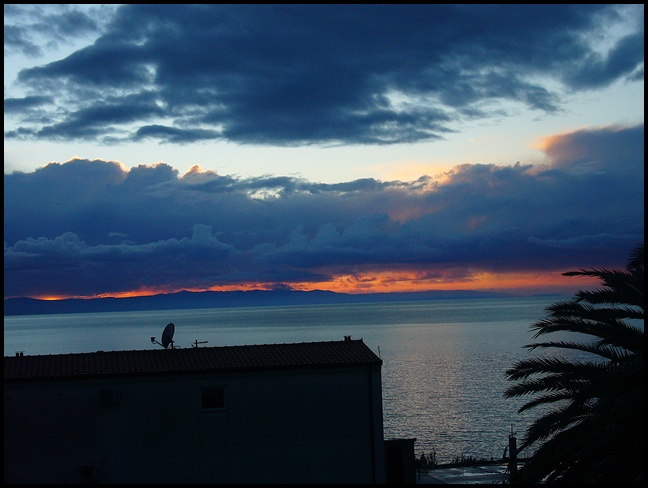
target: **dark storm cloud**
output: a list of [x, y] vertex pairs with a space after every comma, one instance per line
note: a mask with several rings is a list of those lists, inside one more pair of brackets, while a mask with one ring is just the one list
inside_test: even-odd
[[335, 184], [314, 183], [300, 178], [276, 176], [243, 179], [194, 168], [184, 175], [165, 163], [128, 169], [116, 162], [76, 159], [63, 164], [53, 163], [31, 173], [16, 172], [4, 175], [4, 296], [63, 294], [84, 295], [148, 288], [173, 290], [250, 282], [286, 283], [326, 280], [336, 273], [352, 274], [372, 270], [413, 270], [431, 275], [447, 270], [457, 278], [468, 278], [473, 272], [569, 270], [584, 266], [624, 266], [629, 250], [644, 237], [644, 180], [643, 125], [626, 128], [613, 127], [585, 130], [557, 136], [547, 142], [548, 165], [461, 165], [438, 177], [425, 176], [411, 182], [365, 179]]
[[100, 104], [96, 104], [79, 110], [69, 117], [64, 122], [42, 127], [38, 133], [39, 137], [55, 140], [78, 139], [94, 139], [103, 133], [113, 125], [146, 120], [156, 116], [163, 115], [163, 111], [157, 106], [150, 93], [139, 93], [116, 98], [111, 97]]
[[79, 6], [60, 4], [42, 5], [4, 4], [4, 48], [5, 56], [19, 53], [31, 57], [38, 57], [43, 55], [43, 45], [51, 46], [60, 43], [64, 44], [75, 38], [100, 33], [98, 22], [101, 18], [106, 15], [109, 8], [97, 6], [80, 10]]
[[[624, 37], [608, 54], [606, 59], [593, 54], [583, 61], [581, 68], [567, 75], [566, 79], [569, 84], [577, 88], [594, 88], [608, 85], [616, 79], [621, 74], [630, 73], [638, 67], [642, 67], [644, 59], [644, 36], [642, 32]], [[643, 67], [640, 72], [643, 73]]]
[[[35, 94], [52, 97], [57, 102], [48, 113], [53, 120], [48, 124], [22, 119], [8, 137], [55, 139], [94, 138], [105, 143], [153, 137], [161, 142], [182, 143], [207, 139], [222, 139], [242, 143], [289, 145], [357, 143], [382, 144], [435, 140], [456, 129], [456, 122], [502, 112], [509, 101], [546, 113], [561, 110], [561, 91], [601, 88], [616, 81], [643, 77], [643, 6], [604, 5], [121, 5], [96, 42], [55, 62], [21, 71], [18, 81]], [[625, 7], [636, 9], [636, 25], [603, 51], [595, 40]], [[115, 118], [114, 107], [129, 107], [129, 99], [147, 92], [155, 106]], [[25, 50], [17, 39], [9, 44]], [[79, 130], [88, 121], [92, 128]]]
[[199, 129], [184, 130], [172, 127], [157, 125], [147, 125], [139, 128], [131, 139], [137, 141], [149, 138], [158, 139], [164, 142], [175, 143], [179, 144], [195, 142], [202, 140], [219, 139], [220, 137], [216, 131]]
[[4, 113], [13, 113], [24, 112], [31, 109], [38, 108], [53, 102], [52, 97], [38, 96], [27, 96], [29, 97], [17, 98], [4, 98]]

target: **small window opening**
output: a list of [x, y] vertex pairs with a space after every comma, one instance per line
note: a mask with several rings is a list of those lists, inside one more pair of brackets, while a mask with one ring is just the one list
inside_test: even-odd
[[223, 409], [225, 405], [224, 404], [224, 387], [220, 386], [211, 386], [207, 387], [202, 387], [202, 408], [210, 410], [217, 409]]

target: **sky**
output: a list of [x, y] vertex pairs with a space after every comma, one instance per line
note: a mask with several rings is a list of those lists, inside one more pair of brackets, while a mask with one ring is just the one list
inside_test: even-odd
[[4, 296], [45, 298], [131, 296], [181, 291], [269, 289], [326, 290], [350, 293], [470, 289], [521, 293], [573, 293], [594, 283], [561, 274], [574, 269], [624, 267], [633, 248], [644, 240], [644, 146], [644, 5], [82, 5], [4, 5]]

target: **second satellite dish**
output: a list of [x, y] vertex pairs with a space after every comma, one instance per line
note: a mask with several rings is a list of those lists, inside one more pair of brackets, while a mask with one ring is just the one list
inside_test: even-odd
[[165, 349], [169, 347], [169, 344], [173, 349], [173, 336], [175, 331], [175, 327], [173, 323], [169, 323], [165, 328], [162, 335], [162, 345]]

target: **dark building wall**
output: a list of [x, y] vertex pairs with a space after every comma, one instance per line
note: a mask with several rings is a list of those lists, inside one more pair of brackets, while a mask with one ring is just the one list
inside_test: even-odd
[[[4, 419], [5, 465], [5, 483], [73, 483], [98, 481], [109, 483], [361, 483], [384, 482], [385, 477], [379, 368], [358, 367], [327, 370], [300, 370], [212, 375], [42, 382], [5, 384]], [[223, 408], [203, 408], [202, 387], [224, 388]], [[115, 393], [111, 399], [106, 391]]]
[[389, 484], [416, 484], [416, 463], [414, 451], [414, 445], [416, 438], [410, 439], [394, 439], [385, 441], [386, 463], [386, 482]]

